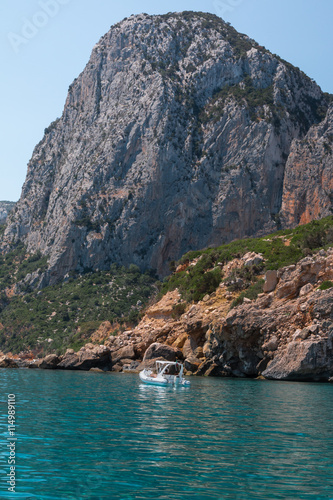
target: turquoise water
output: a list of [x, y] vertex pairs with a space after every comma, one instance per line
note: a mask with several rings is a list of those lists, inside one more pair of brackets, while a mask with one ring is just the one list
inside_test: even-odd
[[135, 499], [192, 500], [230, 499], [235, 500], [312, 499], [333, 499], [333, 385], [225, 379], [191, 378], [191, 388], [167, 388], [142, 385], [137, 375], [55, 371], [8, 370], [0, 370], [1, 418], [1, 442], [7, 443], [7, 394], [15, 393], [17, 402], [16, 493], [9, 493], [4, 478], [8, 472], [8, 451], [4, 445], [0, 449], [1, 499], [90, 499], [131, 500]]

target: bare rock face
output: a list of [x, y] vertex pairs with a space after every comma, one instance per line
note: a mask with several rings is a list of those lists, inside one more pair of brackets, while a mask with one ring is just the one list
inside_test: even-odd
[[136, 355], [136, 354], [132, 345], [128, 345], [123, 347], [116, 351], [112, 353], [112, 360], [113, 364], [116, 364], [120, 362], [118, 361], [124, 360], [135, 359]]
[[59, 364], [57, 364], [57, 368], [63, 369], [76, 370], [89, 370], [92, 368], [100, 368], [106, 370], [111, 370], [112, 364], [110, 355], [110, 351], [107, 347], [103, 346], [92, 346], [86, 346], [80, 349], [79, 353], [71, 352], [71, 351], [66, 353]]
[[268, 270], [265, 275], [265, 282], [263, 286], [263, 291], [266, 293], [272, 292], [275, 289], [278, 282], [277, 271], [275, 270]]
[[[330, 111], [325, 122], [317, 126], [328, 106], [326, 98], [317, 85], [303, 74], [211, 14], [185, 12], [161, 16], [135, 15], [114, 26], [94, 47], [87, 66], [70, 87], [62, 116], [48, 127], [43, 138], [33, 152], [21, 197], [9, 219], [3, 242], [4, 248], [21, 239], [32, 253], [39, 250], [49, 257], [49, 268], [39, 286], [56, 282], [71, 270], [106, 269], [113, 262], [126, 265], [134, 262], [142, 269], [155, 268], [161, 276], [169, 272], [169, 261], [178, 258], [188, 250], [217, 245], [227, 241], [276, 229], [283, 197], [286, 225], [303, 216], [302, 208], [292, 210], [292, 199], [298, 199], [300, 195], [282, 194], [294, 192], [294, 181], [304, 169], [296, 157], [296, 150], [308, 136], [315, 151], [317, 142], [329, 142]], [[322, 198], [313, 216], [330, 206], [329, 194], [324, 195], [324, 188], [331, 185], [329, 151], [316, 168], [315, 180], [311, 184], [312, 197]], [[291, 146], [293, 155], [284, 170]]]
[[244, 259], [244, 265], [247, 266], [256, 266], [262, 264], [264, 261], [264, 259], [262, 255], [261, 254], [257, 254], [254, 252], [247, 252], [242, 258], [243, 261]]
[[55, 369], [60, 362], [60, 360], [58, 356], [54, 354], [51, 354], [42, 359], [38, 367], [42, 369]]
[[18, 368], [19, 366], [18, 362], [10, 357], [4, 355], [0, 357], [0, 368]]
[[262, 349], [264, 350], [271, 351], [275, 351], [278, 347], [278, 340], [276, 336], [272, 336], [267, 342], [262, 345]]
[[[326, 259], [323, 257], [319, 257], [315, 259], [308, 257], [302, 260], [301, 260], [297, 267], [293, 266], [287, 268], [283, 268], [280, 272], [280, 281], [276, 289], [276, 294], [277, 298], [296, 298], [300, 293], [303, 295], [305, 290], [309, 289], [308, 285], [317, 282], [322, 273], [326, 273], [327, 279], [331, 279], [333, 276], [333, 269], [330, 268], [332, 258]], [[307, 288], [303, 289], [305, 285]]]
[[285, 171], [281, 213], [281, 221], [283, 225], [291, 227], [300, 223], [305, 224], [314, 219], [332, 215], [333, 182], [333, 105], [331, 105], [323, 122], [310, 128], [304, 139], [293, 140]]
[[197, 372], [198, 369], [202, 361], [202, 360], [199, 359], [195, 357], [188, 357], [190, 358], [186, 358], [184, 364], [185, 370], [192, 372]]
[[289, 343], [285, 351], [280, 352], [268, 365], [266, 369], [261, 373], [265, 378], [279, 380], [302, 380], [327, 381], [333, 372], [333, 335], [332, 331], [328, 338], [315, 340], [307, 340], [303, 342], [293, 342]]
[[331, 252], [325, 254], [303, 259], [295, 266], [289, 266], [278, 270], [279, 282], [274, 292], [259, 297], [254, 303], [244, 304], [231, 310], [219, 327], [214, 329], [211, 344], [216, 346], [209, 352], [209, 358], [218, 362], [225, 372], [235, 376], [254, 376], [262, 374], [266, 378], [282, 380], [327, 380], [333, 375], [333, 288], [321, 291], [318, 286], [322, 281], [331, 279], [333, 271], [333, 256]]
[[108, 321], [104, 321], [100, 326], [94, 333], [91, 337], [91, 341], [94, 343], [100, 343], [104, 342], [105, 339], [109, 337], [112, 331], [112, 326], [110, 322]]
[[152, 343], [145, 353], [143, 360], [144, 362], [153, 359], [158, 358], [162, 358], [168, 361], [176, 361], [176, 359], [182, 359], [183, 357], [182, 353], [179, 349], [166, 345], [159, 343]]

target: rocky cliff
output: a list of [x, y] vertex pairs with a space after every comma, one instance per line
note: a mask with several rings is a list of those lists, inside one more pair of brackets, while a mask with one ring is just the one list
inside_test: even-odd
[[[123, 264], [136, 263], [141, 269], [152, 267], [161, 275], [168, 273], [169, 261], [179, 258], [186, 251], [272, 230], [282, 221], [291, 225], [331, 210], [330, 184], [325, 181], [330, 172], [332, 136], [328, 133], [332, 110], [323, 122], [328, 105], [327, 98], [311, 79], [217, 17], [209, 14], [186, 12], [161, 16], [135, 15], [112, 27], [94, 48], [87, 66], [70, 87], [62, 116], [48, 127], [43, 138], [34, 150], [20, 199], [8, 223], [3, 242], [4, 249], [21, 239], [31, 252], [49, 256], [49, 268], [41, 281], [43, 285], [56, 282], [71, 270], [106, 269], [113, 262]], [[297, 189], [305, 193], [299, 203]], [[279, 216], [283, 202], [283, 219]]]
[[281, 221], [284, 226], [290, 227], [299, 224], [304, 224], [312, 220], [331, 215], [333, 198], [333, 158], [332, 154], [333, 138], [333, 106], [331, 105], [323, 122], [310, 128], [308, 132], [303, 139], [293, 141], [285, 169], [281, 213]]

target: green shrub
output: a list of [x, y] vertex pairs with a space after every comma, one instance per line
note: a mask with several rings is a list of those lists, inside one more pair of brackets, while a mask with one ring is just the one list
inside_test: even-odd
[[[113, 264], [109, 271], [91, 272], [71, 279], [66, 282], [47, 287], [40, 291], [31, 291], [23, 296], [17, 296], [4, 305], [0, 313], [0, 321], [4, 326], [0, 340], [0, 349], [6, 352], [10, 350], [15, 353], [28, 348], [42, 348], [44, 352], [64, 351], [68, 347], [81, 347], [103, 321], [134, 324], [138, 321], [140, 312], [142, 306], [137, 306], [139, 300], [143, 306], [156, 291], [156, 280], [149, 272], [142, 274], [135, 265], [127, 269]], [[31, 264], [36, 265], [40, 261], [35, 259]], [[45, 340], [49, 338], [54, 339], [49, 343]]]
[[175, 319], [179, 318], [181, 315], [185, 313], [186, 307], [187, 304], [184, 302], [179, 302], [181, 303], [174, 304], [172, 308], [172, 317]]
[[193, 294], [193, 301], [200, 300], [207, 294], [214, 292], [221, 282], [222, 277], [220, 269], [215, 269], [204, 274], [199, 282], [198, 288], [195, 294]]
[[327, 280], [323, 282], [319, 287], [320, 290], [325, 290], [329, 289], [333, 287], [333, 282], [329, 280]]
[[263, 292], [263, 285], [265, 281], [266, 280], [262, 279], [260, 280], [259, 280], [251, 286], [245, 291], [244, 291], [233, 301], [232, 302], [230, 308], [231, 309], [243, 303], [245, 297], [251, 300], [256, 300], [259, 294]]
[[273, 86], [271, 85], [265, 88], [255, 88], [249, 74], [242, 80], [243, 88], [239, 84], [231, 85], [227, 85], [222, 88], [216, 89], [214, 94], [211, 100], [205, 108], [201, 111], [200, 120], [205, 123], [211, 120], [216, 121], [220, 119], [223, 114], [226, 101], [231, 98], [236, 101], [240, 105], [247, 105], [252, 120], [257, 120], [256, 108], [266, 105], [270, 107], [273, 114], [276, 113], [274, 102]]
[[[255, 280], [257, 275], [266, 271], [288, 266], [296, 263], [310, 252], [324, 248], [333, 243], [333, 215], [292, 229], [281, 230], [268, 236], [257, 238], [248, 238], [231, 242], [215, 248], [209, 248], [199, 251], [191, 251], [182, 256], [178, 262], [174, 263], [174, 267], [180, 264], [188, 263], [201, 256], [196, 265], [190, 266], [184, 271], [173, 274], [165, 280], [162, 286], [161, 293], [178, 288], [183, 298], [188, 301], [201, 300], [204, 294], [203, 290], [207, 285], [207, 294], [213, 291], [213, 284], [208, 284], [210, 277], [203, 278], [205, 273], [219, 264], [225, 264], [235, 258], [239, 258], [248, 252], [261, 253], [265, 260], [265, 265], [250, 269], [245, 266], [239, 270], [235, 271], [235, 276], [244, 279], [246, 288]], [[222, 279], [220, 272], [216, 282]]]

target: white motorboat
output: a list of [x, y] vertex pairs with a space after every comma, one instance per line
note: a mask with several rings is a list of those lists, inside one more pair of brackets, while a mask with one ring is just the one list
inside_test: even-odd
[[156, 360], [156, 370], [148, 369], [142, 370], [139, 374], [141, 380], [146, 383], [152, 385], [165, 386], [172, 385], [176, 385], [189, 386], [190, 382], [183, 377], [184, 366], [180, 362], [160, 361]]

